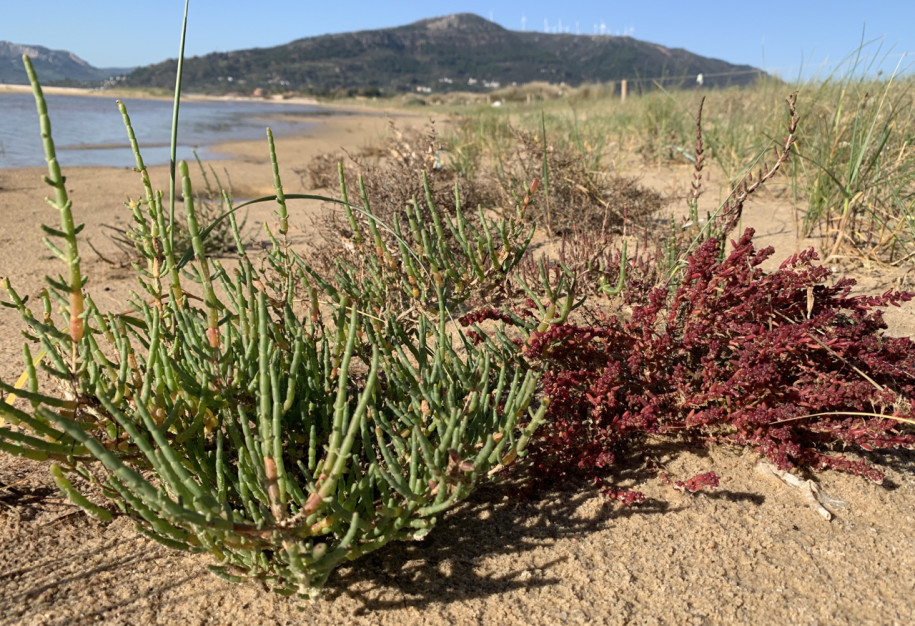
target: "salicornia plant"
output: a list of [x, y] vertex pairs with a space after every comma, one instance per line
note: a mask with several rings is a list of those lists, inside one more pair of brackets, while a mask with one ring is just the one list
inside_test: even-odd
[[[367, 217], [362, 265], [340, 264], [335, 287], [312, 271], [287, 243], [289, 195], [283, 193], [271, 137], [277, 223], [267, 252], [256, 255], [244, 247], [227, 194], [225, 215], [236, 240], [237, 258], [224, 263], [210, 256], [204, 244], [214, 225], [200, 223], [186, 163], [177, 164], [191, 249], [181, 259], [172, 247], [174, 218], [150, 183], [125, 108], [121, 107], [134, 150], [146, 198], [135, 206], [132, 237], [144, 260], [137, 266], [139, 286], [126, 311], [102, 312], [91, 298], [92, 281], [80, 271], [77, 227], [55, 155], [45, 101], [31, 64], [25, 59], [39, 112], [60, 229], [45, 227], [51, 248], [67, 265], [67, 277], [48, 279], [37, 314], [8, 282], [9, 306], [17, 308], [28, 327], [24, 349], [27, 383], [23, 390], [2, 382], [0, 450], [52, 463], [52, 474], [65, 495], [99, 519], [128, 515], [144, 533], [172, 547], [211, 554], [218, 561], [211, 569], [234, 580], [255, 578], [284, 593], [314, 598], [334, 567], [397, 539], [422, 538], [446, 509], [468, 495], [475, 485], [522, 454], [546, 407], [533, 402], [538, 376], [509, 352], [464, 341], [450, 322], [456, 282], [464, 279], [451, 250], [438, 245], [444, 227], [432, 205], [433, 229], [407, 218], [420, 250], [379, 248], [379, 228], [367, 205], [358, 210]], [[474, 261], [467, 282], [495, 277], [516, 261], [528, 239], [512, 222], [484, 222], [478, 227], [462, 221], [454, 235]], [[374, 305], [394, 271], [404, 279], [391, 285], [422, 301], [405, 325], [394, 310]], [[358, 299], [358, 283], [369, 296]], [[48, 377], [59, 389], [44, 388]]]

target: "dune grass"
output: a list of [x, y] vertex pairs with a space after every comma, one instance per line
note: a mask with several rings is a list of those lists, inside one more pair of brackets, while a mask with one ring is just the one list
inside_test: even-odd
[[875, 261], [899, 265], [911, 261], [915, 252], [915, 151], [911, 150], [915, 127], [915, 83], [900, 64], [892, 75], [874, 78], [873, 59], [885, 56], [865, 43], [832, 74], [824, 78], [792, 82], [763, 78], [751, 86], [712, 90], [667, 91], [659, 87], [620, 101], [618, 95], [591, 85], [566, 90], [562, 97], [537, 88], [529, 99], [517, 94], [497, 108], [485, 104], [466, 110], [446, 142], [457, 171], [471, 179], [488, 167], [505, 186], [518, 184], [505, 174], [503, 165], [518, 152], [517, 128], [536, 134], [542, 118], [553, 151], [567, 153], [587, 171], [606, 172], [643, 165], [656, 167], [695, 163], [695, 131], [697, 110], [704, 98], [702, 132], [706, 163], [715, 166], [733, 185], [771, 159], [771, 149], [781, 141], [785, 120], [781, 103], [788, 93], [797, 93], [799, 124], [796, 158], [780, 175], [781, 184], [790, 187], [798, 214], [800, 235], [822, 237], [821, 252], [828, 256], [848, 252]]

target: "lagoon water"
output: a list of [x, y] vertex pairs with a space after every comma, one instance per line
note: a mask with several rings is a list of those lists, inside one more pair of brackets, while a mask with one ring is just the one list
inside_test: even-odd
[[[193, 149], [203, 159], [220, 158], [207, 148], [218, 143], [237, 140], [264, 139], [264, 149], [267, 154], [266, 127], [270, 127], [276, 136], [307, 131], [308, 123], [295, 118], [332, 113], [325, 109], [306, 105], [248, 101], [182, 101], [179, 114], [178, 159], [193, 159]], [[58, 159], [63, 167], [87, 165], [135, 167], [135, 160], [128, 141], [125, 127], [114, 98], [47, 94], [46, 98]], [[45, 164], [34, 97], [29, 93], [0, 94], [0, 168], [41, 166]], [[146, 166], [169, 162], [172, 109], [172, 101], [148, 99], [124, 99]]]

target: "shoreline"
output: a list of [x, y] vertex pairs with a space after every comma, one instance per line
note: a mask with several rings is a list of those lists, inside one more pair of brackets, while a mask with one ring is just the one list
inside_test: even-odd
[[[181, 101], [210, 102], [243, 102], [269, 104], [298, 105], [312, 106], [334, 111], [369, 114], [373, 112], [380, 114], [393, 115], [403, 114], [410, 115], [414, 113], [402, 111], [393, 101], [389, 107], [383, 103], [379, 106], [372, 105], [367, 98], [364, 102], [349, 100], [342, 103], [324, 100], [309, 96], [276, 94], [265, 96], [235, 94], [217, 95], [188, 92], [182, 92]], [[81, 97], [125, 99], [137, 99], [173, 101], [174, 97], [172, 92], [158, 93], [150, 89], [131, 89], [127, 88], [117, 89], [98, 89], [79, 87], [41, 86], [44, 95], [57, 95]], [[0, 83], [0, 94], [33, 94], [31, 85]]]
[[[45, 95], [63, 95], [85, 97], [105, 97], [162, 100], [173, 101], [173, 94], [169, 93], [160, 94], [153, 91], [140, 89], [98, 89], [79, 87], [42, 86], [42, 90]], [[228, 101], [291, 104], [303, 104], [317, 106], [329, 106], [316, 98], [303, 96], [284, 97], [283, 95], [275, 95], [264, 97], [237, 95], [213, 95], [193, 93], [182, 93], [182, 100], [205, 101]], [[31, 85], [0, 83], [0, 94], [7, 93], [32, 93]]]
[[[198, 94], [182, 94], [182, 103], [220, 103], [266, 105], [265, 109], [272, 109], [271, 105], [283, 105], [287, 107], [305, 107], [298, 112], [293, 113], [279, 106], [273, 111], [259, 113], [263, 118], [259, 133], [240, 133], [238, 138], [213, 137], [207, 138], [193, 137], [184, 143], [179, 135], [179, 149], [186, 153], [190, 146], [199, 150], [203, 161], [224, 163], [237, 158], [239, 149], [244, 160], [251, 160], [254, 150], [239, 147], [248, 144], [266, 150], [265, 129], [272, 126], [278, 141], [295, 143], [301, 147], [299, 140], [303, 138], [318, 139], [328, 134], [342, 136], [360, 132], [367, 127], [372, 127], [373, 139], [378, 136], [378, 124], [366, 120], [382, 120], [385, 128], [389, 119], [404, 120], [406, 125], [412, 124], [408, 120], [419, 117], [415, 111], [407, 111], [400, 107], [374, 106], [367, 103], [349, 102], [340, 104], [320, 102], [314, 98], [273, 96], [268, 98], [241, 96], [210, 96]], [[140, 92], [64, 87], [42, 87], [44, 95], [111, 99], [116, 100], [156, 100], [160, 102], [172, 102], [172, 97]], [[125, 140], [111, 143], [57, 144], [62, 166], [67, 166], [67, 152], [72, 151], [76, 154], [100, 150], [129, 150], [130, 144]], [[119, 155], [102, 156], [95, 159], [74, 156], [69, 167], [123, 168], [134, 166], [133, 156], [129, 154], [122, 159]], [[170, 146], [169, 142], [161, 140], [140, 143], [150, 168], [168, 163], [168, 156], [161, 153]], [[37, 158], [24, 160], [0, 159], [0, 172], [45, 166]], [[0, 97], [9, 94], [24, 95], [33, 93], [30, 85], [0, 84]], [[149, 158], [150, 151], [159, 151], [158, 157]], [[192, 159], [179, 153], [179, 158]]]
[[[414, 114], [403, 111], [396, 106], [371, 106], [368, 101], [363, 103], [350, 101], [342, 103], [330, 102], [309, 96], [276, 94], [268, 96], [258, 96], [237, 94], [215, 95], [187, 92], [182, 92], [181, 101], [212, 102], [244, 102], [270, 104], [305, 105], [328, 110], [359, 114], [408, 115]], [[150, 90], [136, 89], [97, 89], [78, 87], [42, 86], [42, 92], [46, 95], [60, 95], [82, 97], [124, 99], [141, 99], [171, 101], [174, 99], [172, 92], [160, 94]], [[0, 94], [32, 94], [32, 85], [0, 83]]]
[[[285, 185], [292, 188], [299, 177], [296, 171], [306, 166], [316, 156], [326, 153], [353, 153], [377, 143], [386, 136], [394, 119], [402, 130], [428, 123], [428, 118], [400, 111], [372, 110], [351, 110], [342, 115], [311, 115], [300, 118], [304, 127], [295, 134], [277, 136], [275, 142], [278, 161]], [[214, 156], [201, 159], [205, 166], [213, 166], [230, 174], [233, 187], [239, 196], [249, 195], [239, 190], [256, 189], [273, 190], [268, 144], [265, 136], [261, 139], [246, 139], [223, 141], [206, 145], [207, 152]], [[0, 191], [5, 205], [14, 211], [22, 203], [40, 199], [47, 193], [41, 178], [48, 173], [46, 165], [0, 168]], [[121, 177], [126, 173], [135, 177], [135, 165], [132, 159], [122, 165], [68, 165], [64, 157], [60, 164], [69, 183], [91, 183], [94, 196], [103, 190], [121, 192]], [[167, 189], [168, 163], [160, 163], [146, 167], [155, 185]]]
[[[278, 153], [283, 152], [301, 168], [303, 156], [308, 159], [326, 152], [353, 152], [373, 144], [386, 135], [395, 119], [404, 129], [428, 123], [429, 118], [412, 112], [383, 109], [365, 109], [354, 107], [334, 107], [331, 113], [316, 113], [294, 117], [302, 127], [294, 133], [276, 135], [276, 148]], [[200, 159], [205, 166], [211, 163], [226, 166], [270, 162], [266, 136], [261, 139], [230, 139], [199, 145], [217, 157]], [[83, 174], [93, 172], [135, 170], [133, 161], [120, 165], [97, 165], [69, 164], [59, 158], [62, 169]], [[8, 167], [0, 167], [0, 179], [18, 178], [22, 173], [47, 172], [46, 164]], [[115, 145], [55, 146], [58, 152], [98, 149], [129, 147], [129, 143]], [[167, 163], [147, 165], [149, 172], [169, 168]], [[168, 143], [148, 143], [140, 148], [169, 147]], [[0, 192], [8, 189], [0, 185]], [[278, 157], [283, 168], [282, 157]], [[4, 86], [0, 85], [1, 94]]]

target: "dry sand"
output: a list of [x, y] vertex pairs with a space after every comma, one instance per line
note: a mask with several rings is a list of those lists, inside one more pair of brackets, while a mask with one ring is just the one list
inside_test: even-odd
[[[0, 454], [0, 622], [12, 624], [140, 623], [223, 624], [377, 624], [754, 623], [905, 624], [915, 617], [915, 457], [910, 453], [872, 455], [889, 473], [883, 487], [831, 471], [815, 477], [824, 489], [850, 504], [830, 523], [817, 516], [797, 493], [755, 471], [759, 457], [748, 451], [721, 447], [708, 450], [674, 446], [659, 439], [618, 467], [616, 481], [644, 492], [651, 499], [646, 505], [622, 508], [581, 487], [561, 484], [538, 501], [515, 502], [489, 486], [446, 516], [424, 542], [393, 544], [334, 573], [322, 601], [305, 607], [251, 584], [233, 585], [206, 572], [207, 556], [176, 553], [139, 536], [126, 518], [105, 526], [86, 517], [58, 495], [42, 466]], [[0, 170], [0, 273], [25, 292], [57, 265], [42, 246], [38, 222], [57, 219], [42, 199], [49, 190], [41, 183], [42, 169]], [[142, 194], [137, 175], [129, 169], [65, 168], [78, 220], [87, 222], [86, 234], [104, 253], [114, 251], [99, 229], [102, 224], [128, 225], [124, 199]], [[304, 166], [312, 155], [342, 147], [353, 150], [376, 141], [386, 130], [386, 121], [379, 117], [324, 118], [312, 136], [281, 140], [278, 147], [287, 192], [304, 191], [295, 169]], [[271, 194], [272, 177], [264, 143], [225, 146], [233, 158], [215, 165], [228, 170], [239, 198]], [[776, 244], [778, 259], [796, 251], [794, 227], [788, 202], [771, 195], [748, 206], [747, 221], [758, 226], [761, 244]], [[112, 268], [86, 250], [84, 271], [93, 276], [89, 288], [102, 308], [122, 308], [130, 273]], [[0, 378], [14, 380], [22, 369], [17, 317], [4, 308], [0, 313]], [[645, 468], [648, 461], [680, 480], [713, 469], [724, 479], [720, 490], [689, 496], [673, 490]], [[643, 171], [646, 183], [687, 191], [688, 170]], [[911, 278], [904, 273], [860, 267], [872, 292]], [[915, 308], [893, 311], [893, 333], [912, 335]], [[296, 205], [297, 238], [307, 240], [307, 215], [318, 207]], [[166, 167], [152, 168], [153, 185], [166, 189]], [[251, 221], [270, 220], [270, 209], [263, 206]], [[419, 118], [402, 118], [399, 125], [423, 123]]]

